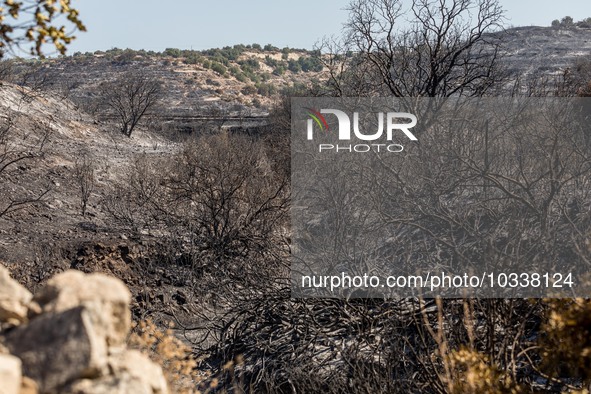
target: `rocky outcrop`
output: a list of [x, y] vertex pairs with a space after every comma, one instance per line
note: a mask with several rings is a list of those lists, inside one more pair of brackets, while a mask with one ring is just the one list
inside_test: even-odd
[[163, 393], [166, 386], [166, 382], [159, 367], [147, 359], [144, 355], [137, 351], [130, 350], [123, 353], [118, 356], [114, 356], [109, 359], [109, 366], [115, 373], [103, 376], [97, 379], [84, 379], [76, 382], [66, 389], [68, 392], [74, 394], [122, 394], [133, 393], [142, 394]]
[[5, 268], [0, 267], [0, 323], [12, 328], [0, 332], [0, 371], [1, 393], [70, 393], [87, 394], [114, 393], [163, 394], [169, 391], [161, 368], [138, 351], [127, 349], [125, 343], [132, 322], [129, 308], [131, 293], [120, 280], [99, 273], [89, 274], [71, 270], [55, 276], [34, 296], [9, 277]]
[[11, 355], [4, 354], [0, 354], [0, 382], [1, 386], [0, 391], [3, 394], [19, 394], [22, 380], [21, 367], [21, 362], [18, 358]]
[[92, 320], [92, 325], [97, 335], [104, 339], [106, 345], [113, 347], [123, 345], [131, 326], [131, 315], [129, 307], [131, 299], [131, 294], [125, 285], [119, 280], [99, 273], [85, 274], [79, 271], [70, 270], [56, 276], [48, 281], [45, 287], [36, 294], [34, 298], [45, 314], [57, 314], [80, 306], [87, 310]]
[[11, 353], [19, 357], [23, 362], [24, 373], [39, 383], [43, 390], [49, 392], [56, 391], [65, 384], [73, 380], [81, 378], [97, 378], [106, 372], [108, 352], [104, 335], [101, 335], [96, 326], [104, 325], [96, 311], [83, 306], [79, 306], [59, 313], [44, 314], [35, 319], [29, 324], [12, 331], [5, 337], [6, 344]]
[[11, 279], [8, 270], [0, 264], [0, 324], [18, 325], [27, 321], [27, 316], [33, 296], [29, 291], [17, 282]]

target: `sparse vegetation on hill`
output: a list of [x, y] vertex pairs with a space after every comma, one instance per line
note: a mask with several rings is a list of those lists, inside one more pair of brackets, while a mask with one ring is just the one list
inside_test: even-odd
[[588, 29], [591, 29], [591, 17], [586, 18], [574, 23], [574, 19], [570, 16], [565, 16], [559, 20], [557, 19], [553, 20], [551, 24], [552, 28], [572, 28], [576, 27]]
[[226, 47], [219, 49], [210, 49], [201, 51], [193, 50], [183, 50], [175, 48], [168, 48], [161, 53], [150, 51], [113, 48], [104, 52], [99, 51], [92, 53], [76, 53], [72, 56], [81, 59], [91, 59], [97, 56], [103, 57], [124, 64], [132, 61], [145, 60], [152, 58], [170, 58], [174, 61], [189, 65], [199, 65], [207, 69], [213, 69], [221, 75], [225, 75], [226, 68], [234, 69], [231, 73], [235, 78], [243, 74], [255, 82], [261, 69], [258, 62], [262, 61], [271, 68], [274, 73], [281, 74], [287, 69], [295, 73], [302, 72], [321, 72], [323, 67], [319, 59], [320, 53], [315, 50], [294, 49], [286, 48], [280, 49], [269, 44], [263, 48], [259, 44], [247, 45], [238, 44], [231, 47]]
[[[89, 114], [106, 113], [100, 109], [101, 87], [113, 83], [141, 67], [146, 77], [157, 80], [165, 87], [162, 98], [167, 104], [158, 111], [165, 112], [169, 118], [180, 118], [208, 117], [212, 113], [232, 114], [237, 117], [266, 115], [281, 91], [295, 84], [310, 83], [315, 80], [324, 80], [323, 69], [317, 57], [318, 52], [286, 49], [282, 52], [255, 48], [251, 46], [238, 45], [217, 50], [199, 51], [168, 49], [161, 53], [117, 49], [84, 54], [76, 52], [73, 56], [43, 61], [16, 61], [8, 63], [0, 63], [6, 70], [6, 80], [40, 90], [51, 90], [69, 98]], [[119, 116], [112, 107], [109, 116]], [[195, 129], [194, 125], [190, 124], [186, 126]], [[287, 53], [286, 61], [281, 57]]]

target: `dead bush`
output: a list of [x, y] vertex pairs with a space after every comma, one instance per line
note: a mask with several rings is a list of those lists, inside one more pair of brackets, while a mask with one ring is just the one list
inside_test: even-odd
[[86, 216], [87, 204], [94, 190], [95, 184], [95, 165], [88, 152], [85, 152], [76, 159], [74, 166], [74, 172], [75, 180], [77, 185], [81, 204], [81, 212], [82, 216]]

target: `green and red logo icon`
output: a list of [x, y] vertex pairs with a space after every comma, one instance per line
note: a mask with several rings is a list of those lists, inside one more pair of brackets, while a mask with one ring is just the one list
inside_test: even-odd
[[326, 131], [329, 131], [329, 126], [326, 120], [322, 114], [320, 112], [308, 107], [303, 108], [308, 111], [308, 115], [313, 119], [323, 132], [326, 127]]

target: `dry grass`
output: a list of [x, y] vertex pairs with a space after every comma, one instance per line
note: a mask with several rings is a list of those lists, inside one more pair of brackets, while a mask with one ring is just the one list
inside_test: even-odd
[[192, 352], [191, 348], [174, 336], [171, 324], [168, 329], [161, 329], [152, 321], [148, 319], [140, 322], [136, 324], [129, 339], [129, 345], [147, 354], [153, 361], [161, 366], [172, 392], [182, 394], [190, 394], [197, 393], [195, 388], [210, 376], [201, 372], [196, 369], [199, 361]]

